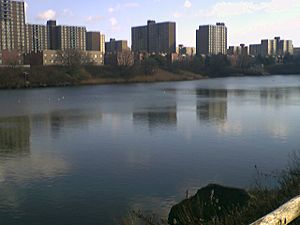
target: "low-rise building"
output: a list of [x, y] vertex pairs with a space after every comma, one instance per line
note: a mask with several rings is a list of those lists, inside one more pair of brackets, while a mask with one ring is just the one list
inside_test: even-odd
[[117, 53], [126, 51], [130, 50], [128, 46], [127, 40], [120, 40], [110, 39], [110, 41], [105, 43], [105, 50], [106, 54]]
[[293, 49], [294, 55], [296, 56], [300, 56], [300, 47], [297, 47]]
[[177, 49], [176, 53], [183, 56], [192, 56], [196, 55], [196, 48], [194, 47], [186, 47], [182, 45], [179, 45], [178, 47], [178, 51]]
[[[64, 51], [52, 50], [43, 50], [45, 51], [36, 52], [32, 52], [28, 54], [25, 55], [25, 64], [34, 65], [52, 66], [55, 65], [65, 65], [65, 60], [67, 56], [64, 54], [68, 54]], [[89, 64], [96, 65], [100, 66], [104, 64], [104, 56], [102, 52], [98, 51], [80, 51], [80, 58], [81, 64]]]
[[133, 65], [135, 57], [133, 52], [131, 52], [126, 40], [120, 40], [110, 39], [110, 41], [105, 43], [105, 65], [109, 65], [128, 66]]
[[24, 62], [23, 57], [23, 53], [17, 50], [6, 50], [8, 49], [0, 51], [0, 65], [22, 65]]

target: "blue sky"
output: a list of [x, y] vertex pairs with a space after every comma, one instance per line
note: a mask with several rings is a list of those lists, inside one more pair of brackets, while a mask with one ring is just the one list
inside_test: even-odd
[[106, 36], [106, 41], [110, 38], [123, 39], [128, 40], [130, 45], [130, 36], [131, 26], [144, 25], [148, 19], [152, 19], [158, 22], [167, 21], [175, 21], [177, 24], [177, 44], [181, 43], [187, 46], [195, 46], [195, 31], [199, 25], [208, 24], [214, 24], [217, 22], [225, 22], [228, 28], [228, 41], [229, 45], [237, 45], [241, 43], [259, 43], [260, 39], [271, 38], [275, 36], [280, 36], [285, 39], [290, 39], [294, 41], [294, 45], [300, 47], [300, 0], [209, 0], [114, 0], [87, 0], [83, 1], [67, 0], [26, 0], [27, 23], [33, 23], [44, 24], [47, 19], [56, 19], [58, 24], [75, 25], [81, 25], [86, 26], [88, 30], [102, 31]]

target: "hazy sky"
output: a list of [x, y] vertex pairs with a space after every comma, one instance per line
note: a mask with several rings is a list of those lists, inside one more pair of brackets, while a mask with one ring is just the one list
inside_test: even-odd
[[102, 31], [106, 36], [106, 41], [110, 38], [123, 39], [127, 39], [130, 44], [131, 30], [131, 26], [144, 25], [149, 18], [158, 22], [167, 21], [175, 21], [177, 24], [177, 44], [181, 43], [187, 46], [195, 46], [195, 31], [199, 25], [208, 24], [214, 24], [217, 22], [225, 22], [228, 28], [228, 38], [229, 45], [237, 45], [241, 43], [259, 43], [260, 39], [271, 38], [275, 36], [280, 36], [285, 39], [290, 39], [294, 41], [294, 45], [300, 47], [300, 0], [209, 0], [114, 0], [86, 0], [80, 1], [76, 0], [26, 0], [27, 22], [34, 23], [44, 24], [47, 19], [56, 19], [58, 24], [75, 25], [84, 25], [89, 30]]

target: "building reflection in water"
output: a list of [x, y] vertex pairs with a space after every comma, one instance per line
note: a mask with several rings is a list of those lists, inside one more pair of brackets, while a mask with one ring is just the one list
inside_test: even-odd
[[300, 92], [300, 88], [298, 87], [288, 87], [284, 88], [272, 88], [260, 90], [260, 95], [261, 105], [279, 105], [292, 103], [293, 101], [291, 98], [294, 96], [298, 96]]
[[145, 111], [137, 112], [133, 113], [133, 120], [135, 125], [142, 125], [146, 124], [149, 128], [150, 130], [163, 127], [169, 127], [171, 126], [176, 127], [177, 125], [177, 105], [169, 107], [156, 109], [155, 108], [151, 109], [148, 110], [150, 111]]
[[198, 120], [203, 121], [209, 121], [226, 122], [227, 118], [228, 105], [227, 100], [228, 94], [227, 90], [221, 90], [205, 89], [201, 89], [196, 91], [197, 97], [197, 116]]
[[23, 116], [25, 117], [18, 117], [0, 118], [0, 154], [6, 154], [29, 153], [30, 151], [30, 140], [31, 132], [30, 121], [29, 117]]
[[78, 128], [83, 129], [89, 127], [90, 123], [92, 122], [94, 123], [98, 121], [102, 121], [102, 113], [93, 113], [81, 111], [73, 110], [68, 110], [64, 111], [56, 112], [51, 112], [51, 113], [47, 115], [50, 119], [51, 131], [53, 137], [59, 137], [60, 134], [62, 129], [67, 128]]

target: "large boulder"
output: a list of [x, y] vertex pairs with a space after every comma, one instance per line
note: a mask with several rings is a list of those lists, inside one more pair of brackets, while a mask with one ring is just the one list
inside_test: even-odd
[[217, 219], [222, 220], [226, 214], [236, 209], [239, 209], [247, 205], [250, 199], [249, 194], [245, 190], [234, 188], [225, 187], [215, 184], [211, 184], [199, 190], [196, 195], [190, 198], [183, 201], [177, 205], [172, 208], [169, 215], [168, 222], [171, 225], [197, 225]]

